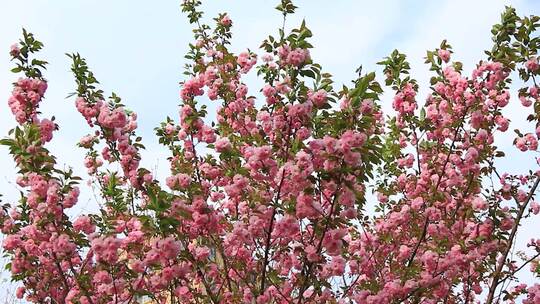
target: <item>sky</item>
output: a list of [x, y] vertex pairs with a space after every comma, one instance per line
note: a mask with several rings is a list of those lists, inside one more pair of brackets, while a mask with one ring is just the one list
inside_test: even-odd
[[[168, 172], [166, 149], [158, 145], [153, 129], [168, 116], [178, 119], [179, 81], [183, 80], [182, 68], [185, 62], [183, 57], [192, 39], [191, 27], [180, 10], [180, 0], [156, 1], [128, 0], [23, 0], [25, 1], [0, 1], [0, 56], [0, 102], [0, 138], [16, 124], [7, 105], [12, 82], [19, 77], [9, 72], [12, 66], [8, 55], [9, 47], [21, 37], [23, 26], [46, 45], [40, 56], [50, 62], [45, 75], [49, 82], [49, 88], [41, 108], [45, 117], [54, 115], [61, 127], [48, 147], [58, 158], [59, 166], [72, 166], [79, 176], [86, 177], [82, 164], [83, 151], [75, 146], [76, 142], [91, 131], [75, 108], [73, 99], [65, 98], [75, 87], [66, 53], [79, 52], [86, 60], [107, 94], [114, 90], [128, 107], [138, 113], [139, 131], [147, 148], [143, 153], [142, 165], [153, 170], [157, 178], [164, 179]], [[296, 0], [297, 13], [287, 20], [287, 28], [298, 26], [303, 18], [314, 34], [312, 58], [322, 64], [324, 70], [333, 74], [337, 85], [350, 83], [358, 66], [363, 65], [365, 71], [375, 70], [382, 82], [381, 69], [375, 64], [396, 48], [407, 55], [411, 63], [412, 73], [422, 86], [421, 96], [425, 96], [428, 81], [431, 75], [423, 61], [426, 49], [435, 49], [444, 38], [453, 46], [455, 53], [453, 58], [464, 63], [465, 71], [470, 71], [479, 60], [484, 58], [482, 51], [492, 46], [490, 32], [491, 26], [497, 22], [506, 4], [515, 7], [520, 15], [540, 14], [540, 2], [533, 0], [506, 1], [502, 0], [381, 0], [375, 1], [355, 0]], [[281, 24], [281, 15], [273, 9], [277, 4], [277, 0], [203, 1], [206, 21], [222, 12], [228, 12], [233, 21], [232, 49], [239, 52], [248, 48], [261, 54], [257, 47], [268, 34], [276, 34]], [[4, 201], [17, 200], [18, 191], [13, 182], [16, 171], [5, 147], [0, 147], [0, 188]], [[533, 157], [520, 155], [519, 163], [514, 152], [511, 158], [499, 164], [508, 171], [517, 172], [534, 167]], [[0, 273], [0, 303], [10, 303], [13, 285], [9, 283], [9, 274]], [[95, 210], [96, 204], [88, 191], [82, 193], [80, 204], [72, 215]], [[511, 129], [526, 126], [514, 100], [506, 111], [512, 120]], [[258, 94], [260, 82], [252, 75], [246, 78], [252, 94]], [[522, 242], [534, 235], [531, 223], [519, 237]], [[384, 94], [383, 108], [390, 110], [391, 91]], [[500, 139], [500, 147], [510, 147], [512, 138], [507, 136]]]

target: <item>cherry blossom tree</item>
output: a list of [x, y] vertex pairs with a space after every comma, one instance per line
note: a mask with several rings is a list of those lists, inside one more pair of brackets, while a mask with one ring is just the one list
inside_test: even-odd
[[[0, 143], [8, 147], [18, 169], [19, 201], [3, 204], [0, 223], [12, 278], [21, 283], [16, 296], [37, 303], [135, 303], [145, 298], [157, 303], [491, 303], [511, 302], [540, 303], [540, 283], [519, 281], [517, 273], [529, 270], [535, 277], [540, 276], [540, 240], [529, 240], [529, 252], [513, 255], [522, 221], [540, 213], [535, 197], [540, 180], [540, 171], [535, 167], [526, 172], [499, 172], [495, 159], [507, 157], [493, 142], [511, 127], [502, 110], [515, 98], [531, 125], [516, 132], [513, 147], [534, 159], [540, 135], [540, 98], [536, 78], [540, 73], [538, 58], [540, 17], [520, 17], [508, 7], [492, 30], [493, 48], [485, 53], [470, 75], [464, 75], [462, 64], [452, 60], [452, 47], [445, 41], [426, 54], [426, 63], [433, 75], [429, 84], [419, 84], [409, 73], [410, 68], [405, 55], [395, 51], [382, 60], [385, 87], [393, 91], [392, 113], [383, 113], [380, 100], [383, 90], [374, 73], [358, 73], [350, 86], [337, 87], [310, 54], [312, 34], [304, 22], [287, 33], [284, 24], [296, 8], [290, 0], [281, 0], [276, 9], [283, 15], [283, 27], [263, 41], [258, 54], [249, 50], [236, 54], [229, 51], [233, 22], [227, 14], [219, 14], [210, 25], [205, 23], [199, 0], [185, 0], [180, 6], [195, 30], [179, 95], [179, 117], [168, 118], [155, 129], [159, 142], [169, 149], [170, 176], [160, 183], [141, 163], [142, 138], [137, 135], [137, 117], [114, 92], [108, 97], [80, 54], [70, 54], [75, 82], [74, 105], [88, 124], [88, 133], [77, 144], [87, 152], [81, 160], [90, 175], [89, 185], [99, 189], [100, 208], [97, 213], [70, 218], [67, 210], [76, 206], [82, 182], [71, 169], [61, 169], [47, 148], [60, 125], [38, 109], [48, 88], [44, 73], [47, 62], [37, 59], [43, 45], [29, 32], [9, 50], [15, 65], [12, 71], [22, 75], [14, 84], [8, 104], [18, 124]], [[256, 73], [265, 86], [249, 90], [243, 79], [247, 73]], [[216, 114], [209, 115], [206, 102], [219, 104]], [[430, 94], [418, 97], [419, 85], [430, 86]], [[513, 98], [510, 86], [513, 80], [522, 87]]]

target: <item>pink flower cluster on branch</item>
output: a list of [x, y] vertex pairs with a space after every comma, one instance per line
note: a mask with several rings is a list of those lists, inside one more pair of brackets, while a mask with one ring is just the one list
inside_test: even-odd
[[[512, 102], [511, 79], [515, 70], [525, 86], [516, 95], [533, 125], [530, 130], [516, 130], [515, 147], [524, 153], [537, 152], [540, 123], [538, 85], [538, 16], [521, 18], [509, 7], [493, 30], [495, 45], [467, 76], [460, 62], [453, 61], [452, 48], [445, 40], [436, 50], [426, 52], [426, 61], [433, 73], [429, 87], [431, 92], [422, 103], [405, 55], [395, 51], [381, 61], [386, 85], [396, 92], [391, 102], [394, 112], [385, 118], [379, 100], [383, 91], [374, 73], [363, 74], [361, 69], [350, 87], [335, 88], [332, 78], [310, 55], [312, 33], [303, 21], [298, 28], [264, 39], [260, 56], [249, 50], [236, 55], [229, 50], [233, 23], [228, 14], [217, 15], [214, 26], [204, 24], [198, 0], [183, 0], [182, 8], [195, 28], [195, 40], [187, 55], [186, 80], [180, 84], [178, 118], [168, 118], [155, 130], [160, 142], [170, 150], [170, 175], [160, 184], [148, 170], [140, 166], [142, 139], [136, 134], [137, 118], [113, 92], [107, 99], [84, 59], [77, 54], [70, 55], [77, 86], [75, 107], [93, 130], [77, 144], [86, 151], [83, 161], [99, 201], [99, 212], [70, 219], [65, 210], [75, 207], [79, 196], [78, 179], [71, 170], [59, 170], [45, 147], [58, 127], [52, 119], [40, 119], [38, 108], [48, 84], [40, 72], [46, 62], [31, 58], [43, 45], [25, 31], [22, 41], [9, 52], [17, 64], [15, 71], [26, 75], [14, 84], [13, 95], [8, 102], [19, 125], [1, 143], [8, 146], [20, 172], [17, 181], [23, 192], [19, 203], [4, 205], [0, 214], [1, 231], [6, 235], [3, 247], [11, 259], [10, 272], [22, 284], [16, 296], [37, 303], [133, 303], [144, 300], [162, 303], [427, 303], [515, 302], [536, 303], [540, 300], [540, 285], [518, 281], [518, 273], [527, 269], [537, 278], [540, 272], [540, 241], [533, 239], [526, 244], [529, 251], [514, 255], [516, 236], [524, 219], [540, 214], [535, 195], [540, 181], [540, 170], [510, 173], [499, 172], [497, 159], [506, 156], [495, 144], [495, 139], [510, 128], [510, 122], [502, 110]], [[243, 77], [254, 69], [265, 83], [259, 92], [250, 91]], [[297, 9], [290, 0], [282, 0], [277, 8], [285, 19]], [[210, 119], [205, 101], [217, 103], [215, 119]]]

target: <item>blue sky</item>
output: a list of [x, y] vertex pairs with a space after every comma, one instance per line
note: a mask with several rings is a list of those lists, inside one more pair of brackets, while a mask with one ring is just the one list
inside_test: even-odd
[[[191, 27], [180, 11], [180, 0], [158, 1], [120, 0], [59, 0], [55, 1], [23, 0], [25, 1], [0, 1], [0, 51], [0, 87], [0, 100], [5, 101], [0, 112], [0, 134], [5, 134], [15, 123], [7, 106], [7, 101], [15, 75], [9, 72], [11, 65], [8, 54], [9, 46], [20, 38], [23, 26], [46, 44], [41, 56], [50, 62], [46, 75], [50, 86], [41, 109], [45, 116], [55, 115], [61, 127], [50, 146], [60, 165], [73, 166], [78, 174], [84, 177], [85, 173], [81, 166], [82, 156], [74, 144], [90, 130], [75, 108], [72, 99], [65, 99], [68, 93], [74, 91], [74, 84], [65, 52], [78, 52], [85, 58], [108, 94], [112, 90], [122, 97], [126, 105], [139, 114], [139, 131], [148, 150], [144, 152], [144, 166], [151, 168], [162, 178], [167, 174], [166, 151], [158, 145], [152, 131], [167, 115], [176, 118], [179, 92], [178, 82], [183, 80], [182, 69], [188, 42], [192, 41]], [[410, 0], [346, 1], [296, 0], [297, 14], [288, 20], [286, 27], [297, 26], [304, 17], [314, 34], [312, 57], [334, 76], [337, 84], [348, 83], [354, 76], [356, 68], [362, 64], [365, 71], [376, 70], [381, 74], [375, 63], [396, 48], [408, 55], [415, 75], [421, 84], [426, 84], [430, 75], [422, 59], [426, 49], [436, 48], [442, 39], [447, 39], [456, 52], [453, 58], [463, 62], [468, 72], [483, 55], [483, 50], [491, 47], [490, 34], [491, 25], [497, 22], [505, 5], [512, 5], [522, 14], [540, 14], [540, 3], [535, 0], [504, 1], [500, 0], [468, 0], [414, 1]], [[206, 18], [214, 17], [219, 12], [228, 12], [234, 23], [233, 50], [238, 51], [246, 49], [256, 50], [267, 34], [275, 34], [281, 23], [281, 15], [273, 9], [278, 0], [245, 0], [209, 1], [205, 1]], [[5, 148], [0, 147], [0, 191], [8, 201], [17, 197], [18, 192], [12, 181], [15, 175], [14, 166]], [[87, 210], [92, 210], [95, 203], [87, 191], [82, 197], [80, 209], [73, 210], [74, 214]], [[516, 170], [532, 166], [532, 162], [509, 160], [501, 165]], [[524, 125], [519, 113], [510, 107], [508, 113], [515, 123], [510, 128]], [[252, 75], [248, 79], [252, 94], [258, 93], [257, 80]], [[511, 137], [501, 138], [501, 146], [508, 146]], [[386, 95], [385, 109], [390, 109], [390, 93]], [[533, 234], [526, 231], [521, 238], [526, 239]], [[0, 288], [0, 296], [12, 288]], [[5, 279], [8, 275], [2, 274], [0, 278]]]

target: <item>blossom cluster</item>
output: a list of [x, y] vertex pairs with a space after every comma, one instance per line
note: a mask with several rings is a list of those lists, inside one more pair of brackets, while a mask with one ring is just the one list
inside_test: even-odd
[[[70, 55], [76, 86], [75, 107], [92, 130], [77, 143], [87, 153], [82, 159], [99, 202], [99, 212], [70, 218], [66, 210], [76, 206], [80, 192], [74, 172], [59, 169], [45, 147], [58, 127], [52, 119], [41, 119], [38, 107], [48, 86], [40, 71], [45, 62], [31, 59], [42, 46], [29, 34], [9, 51], [26, 77], [16, 82], [9, 103], [18, 125], [1, 143], [8, 146], [21, 173], [16, 182], [23, 192], [18, 204], [6, 204], [0, 213], [0, 227], [6, 237], [2, 245], [9, 256], [11, 276], [22, 284], [15, 294], [31, 302], [83, 304], [130, 303], [146, 298], [156, 303], [430, 303], [514, 302], [539, 303], [540, 285], [518, 282], [518, 272], [526, 270], [539, 277], [540, 240], [532, 239], [526, 244], [529, 251], [512, 256], [521, 222], [540, 213], [535, 194], [540, 181], [540, 170], [519, 173], [499, 172], [496, 159], [506, 156], [495, 144], [496, 137], [510, 129], [510, 121], [503, 110], [513, 101], [509, 84], [516, 69], [525, 87], [516, 96], [533, 125], [530, 130], [517, 130], [514, 145], [520, 153], [537, 152], [540, 126], [540, 114], [529, 110], [540, 107], [536, 78], [540, 72], [536, 44], [530, 42], [540, 18], [520, 18], [509, 7], [493, 30], [495, 45], [468, 75], [454, 58], [451, 46], [444, 40], [438, 49], [427, 52], [426, 60], [434, 74], [424, 101], [419, 96], [419, 84], [411, 75], [406, 56], [396, 51], [381, 61], [388, 86], [395, 92], [391, 102], [394, 113], [383, 113], [380, 100], [383, 90], [374, 73], [359, 74], [350, 87], [336, 88], [331, 77], [310, 55], [312, 33], [303, 22], [299, 27], [264, 40], [259, 55], [251, 51], [235, 54], [228, 49], [233, 23], [229, 15], [220, 13], [213, 26], [204, 24], [198, 0], [184, 0], [181, 7], [195, 27], [195, 40], [186, 57], [191, 60], [180, 88], [178, 114], [155, 129], [161, 143], [170, 150], [170, 173], [161, 184], [148, 169], [141, 166], [142, 139], [137, 135], [137, 117], [114, 92], [106, 99], [86, 61], [77, 54]], [[249, 89], [244, 79], [253, 69], [265, 81], [259, 93]], [[291, 0], [282, 0], [277, 8], [285, 18], [296, 10]], [[218, 103], [212, 120], [205, 102]]]

